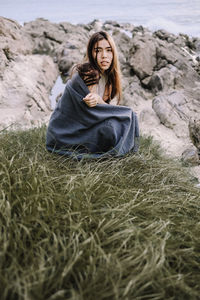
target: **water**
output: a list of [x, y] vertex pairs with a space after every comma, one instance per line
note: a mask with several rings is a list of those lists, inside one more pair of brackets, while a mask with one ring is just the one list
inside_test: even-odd
[[53, 88], [52, 88], [49, 98], [51, 105], [52, 111], [56, 106], [57, 101], [56, 103], [57, 99], [58, 101], [57, 97], [58, 97], [63, 93], [66, 83], [62, 80], [61, 76], [58, 76], [58, 77]]
[[128, 22], [137, 25], [142, 25], [154, 31], [162, 28], [176, 34], [180, 33], [185, 33], [191, 36], [195, 36], [200, 37], [200, 0], [176, 0], [172, 1], [150, 0], [125, 0], [121, 1], [113, 0], [55, 0], [0, 0], [0, 15], [9, 18], [16, 19], [21, 25], [25, 22], [31, 21], [39, 17], [42, 17], [57, 23], [63, 21], [67, 21], [74, 24], [81, 23], [89, 23], [95, 19], [99, 19], [103, 21], [110, 20], [114, 20], [120, 22]]

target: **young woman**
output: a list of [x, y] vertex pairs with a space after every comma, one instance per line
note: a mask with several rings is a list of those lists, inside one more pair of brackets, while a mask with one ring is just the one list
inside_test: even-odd
[[59, 101], [51, 117], [47, 131], [47, 135], [46, 146], [49, 151], [65, 155], [76, 157], [78, 159], [85, 157], [120, 156], [132, 151], [137, 151], [138, 146], [136, 141], [139, 136], [139, 131], [137, 117], [131, 109], [125, 106], [111, 105], [110, 102], [113, 98], [117, 98], [118, 105], [122, 94], [121, 87], [120, 70], [117, 53], [114, 41], [110, 35], [102, 30], [92, 35], [88, 43], [87, 50], [87, 62], [76, 66], [76, 72], [71, 79], [67, 82], [65, 90], [63, 95]]

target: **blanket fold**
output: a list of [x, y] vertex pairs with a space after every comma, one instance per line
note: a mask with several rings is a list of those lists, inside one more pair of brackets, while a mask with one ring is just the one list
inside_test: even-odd
[[93, 158], [97, 157], [114, 155], [115, 156], [121, 156], [131, 151], [137, 151], [138, 145], [137, 139], [139, 136], [139, 130], [137, 117], [133, 111], [129, 108], [124, 106], [117, 106], [106, 104], [97, 104], [97, 106], [91, 108], [86, 105], [83, 99], [90, 91], [78, 74], [75, 74], [67, 83], [64, 92], [51, 116], [47, 130], [46, 141], [47, 150], [63, 155], [73, 156], [79, 159], [85, 157], [89, 157]]

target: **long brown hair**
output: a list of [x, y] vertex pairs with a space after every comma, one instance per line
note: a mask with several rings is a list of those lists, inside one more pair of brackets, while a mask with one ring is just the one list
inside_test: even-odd
[[[92, 69], [98, 70], [98, 71], [100, 75], [101, 71], [98, 65], [97, 61], [97, 57], [93, 57], [93, 50], [96, 44], [100, 41], [104, 39], [107, 40], [111, 47], [113, 55], [113, 59], [111, 65], [109, 69], [105, 71], [105, 73], [108, 77], [107, 88], [111, 91], [110, 94], [110, 98], [113, 99], [116, 95], [118, 98], [118, 105], [119, 103], [122, 95], [121, 80], [121, 73], [120, 68], [117, 51], [113, 38], [106, 32], [104, 31], [101, 31], [94, 33], [90, 38], [88, 42], [87, 49], [87, 53], [86, 58], [89, 63], [90, 64]], [[78, 70], [79, 72], [80, 64], [79, 66]]]

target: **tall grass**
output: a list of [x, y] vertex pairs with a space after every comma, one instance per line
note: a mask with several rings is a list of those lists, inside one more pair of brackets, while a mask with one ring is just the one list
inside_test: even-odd
[[148, 138], [143, 138], [141, 142], [140, 155], [128, 155], [123, 158], [92, 161], [87, 160], [79, 162], [63, 157], [50, 154], [45, 149], [45, 127], [22, 132], [3, 132], [0, 137], [0, 299], [19, 300], [23, 299], [30, 300], [98, 300], [181, 299], [200, 299], [200, 191], [186, 172], [178, 163], [163, 156], [159, 148]]

